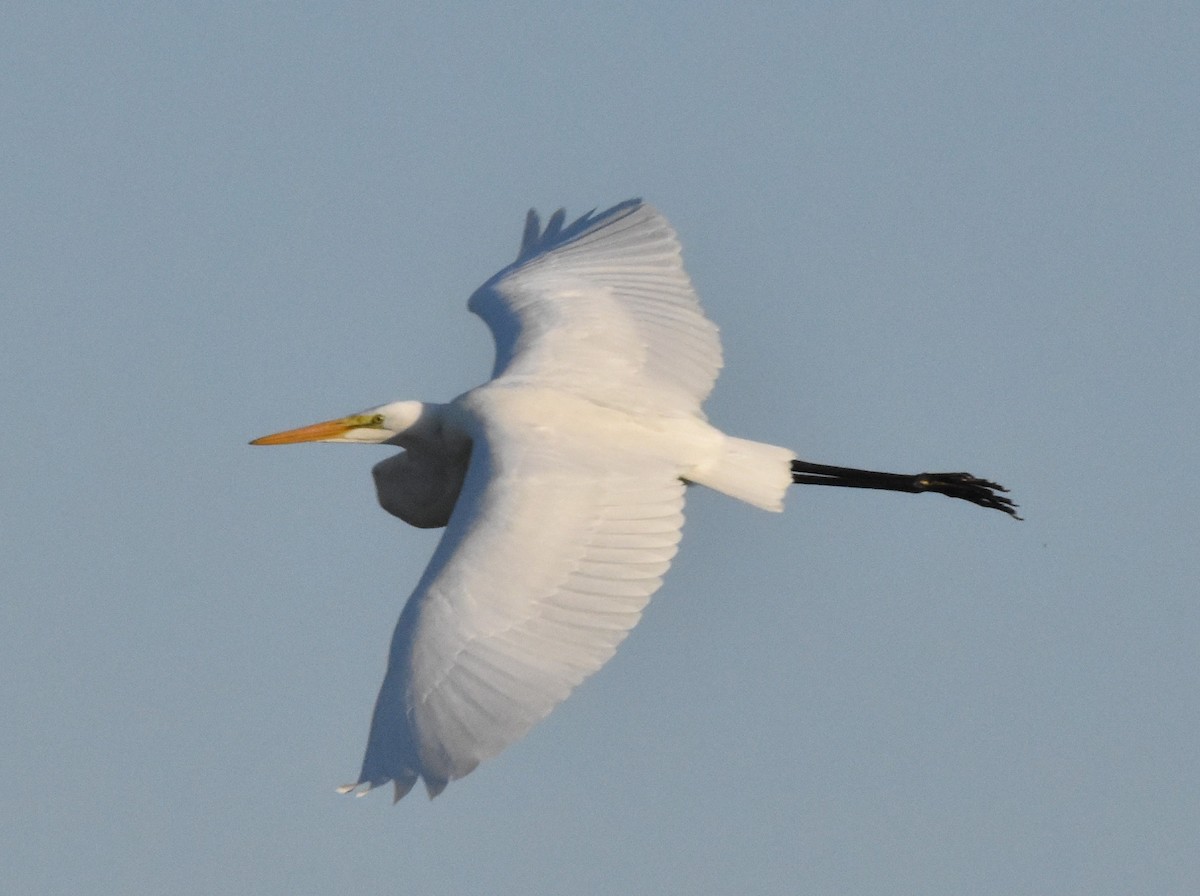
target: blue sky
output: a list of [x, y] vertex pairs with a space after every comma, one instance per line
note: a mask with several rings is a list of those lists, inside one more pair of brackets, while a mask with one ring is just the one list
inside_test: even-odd
[[[17, 4], [0, 35], [4, 236], [0, 257], [4, 559], [0, 574], [0, 888], [12, 893], [722, 893], [1187, 893], [1199, 891], [1200, 739], [1197, 335], [1200, 331], [1200, 13], [1190, 4], [697, 4], [197, 4], [190, 7]], [[1011, 485], [1026, 522], [938, 498], [796, 488], [782, 517], [693, 491], [683, 548], [665, 586], [617, 657], [523, 741], [430, 801], [336, 796], [356, 774], [391, 629], [438, 536], [405, 528], [375, 508], [368, 469], [384, 451], [355, 445], [252, 450], [247, 439], [397, 398], [448, 399], [487, 377], [492, 345], [464, 304], [472, 289], [514, 256], [526, 208], [584, 210], [642, 194], [674, 222], [701, 299], [723, 331], [727, 368], [708, 407], [713, 422], [740, 435], [791, 445], [806, 459], [891, 470], [968, 469]]]

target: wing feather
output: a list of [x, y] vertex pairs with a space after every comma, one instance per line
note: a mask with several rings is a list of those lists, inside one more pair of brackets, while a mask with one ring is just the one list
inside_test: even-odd
[[606, 405], [666, 414], [699, 413], [722, 365], [717, 327], [705, 317], [682, 263], [679, 243], [670, 225], [653, 207], [633, 199], [601, 213], [585, 215], [564, 228], [561, 210], [540, 233], [536, 213], [530, 211], [518, 259], [474, 292], [468, 305], [492, 330], [497, 350], [493, 378], [561, 389]]
[[402, 614], [393, 639], [388, 670], [378, 698], [359, 783], [372, 787], [393, 780], [399, 798], [421, 777], [432, 795], [523, 735], [585, 678], [604, 664], [637, 621], [675, 554], [683, 519], [684, 486], [673, 463], [630, 449], [598, 449], [576, 433], [490, 421], [486, 433], [476, 438], [462, 492], [434, 557]]

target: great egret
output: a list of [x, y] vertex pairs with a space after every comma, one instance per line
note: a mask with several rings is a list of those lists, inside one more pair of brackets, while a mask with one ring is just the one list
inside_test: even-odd
[[704, 315], [684, 269], [675, 232], [660, 213], [636, 199], [566, 224], [562, 209], [542, 229], [536, 212], [529, 211], [518, 258], [474, 292], [467, 307], [486, 321], [497, 345], [492, 380], [443, 405], [400, 400], [342, 418], [257, 439], [260, 446], [311, 441], [384, 443], [405, 449], [372, 469], [381, 507], [414, 526], [447, 528], [396, 627], [358, 782], [340, 789], [362, 794], [391, 780], [397, 801], [421, 778], [431, 797], [522, 736], [613, 655], [662, 581], [681, 537], [685, 485], [698, 483], [767, 510], [780, 511], [786, 487], [794, 483], [941, 493], [1017, 515], [1001, 485], [963, 473], [902, 475], [798, 461], [788, 449], [728, 436], [708, 423], [701, 409], [723, 363], [717, 329]]

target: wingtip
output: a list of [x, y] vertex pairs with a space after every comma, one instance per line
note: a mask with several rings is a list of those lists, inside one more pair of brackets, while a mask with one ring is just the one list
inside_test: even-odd
[[[373, 783], [369, 781], [360, 781], [355, 783], [338, 786], [335, 791], [341, 795], [353, 794], [357, 798], [361, 798], [367, 795], [384, 782]], [[408, 781], [396, 779], [392, 779], [393, 788], [392, 805], [398, 802], [409, 793], [415, 781]], [[437, 791], [438, 793], [446, 784], [442, 783]], [[431, 797], [437, 793], [430, 793]]]
[[425, 777], [423, 778], [429, 800], [431, 800], [435, 798], [444, 791], [449, 781], [438, 779], [432, 779]]
[[542, 240], [552, 240], [558, 237], [561, 233], [566, 216], [566, 209], [559, 207], [552, 215], [548, 221], [542, 236]]
[[540, 233], [540, 219], [536, 209], [530, 208], [527, 213], [525, 223], [521, 244], [519, 250], [518, 257], [522, 257], [537, 243]]
[[368, 782], [359, 781], [357, 783], [342, 785], [336, 788], [336, 792], [340, 795], [347, 795], [351, 794], [357, 798], [361, 798], [367, 795], [373, 789], [373, 785]]
[[613, 216], [631, 213], [646, 204], [640, 196], [625, 200], [598, 213], [594, 208], [569, 224], [566, 223], [566, 210], [562, 208], [557, 209], [546, 222], [545, 229], [541, 225], [541, 219], [536, 209], [532, 208], [527, 211], [517, 262], [520, 262], [536, 255], [556, 241], [572, 238], [598, 222]]

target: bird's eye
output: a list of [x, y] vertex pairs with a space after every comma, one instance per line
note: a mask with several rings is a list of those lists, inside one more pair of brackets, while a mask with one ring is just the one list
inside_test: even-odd
[[384, 420], [384, 416], [381, 414], [376, 414], [371, 417], [369, 421], [369, 425], [374, 426], [379, 426], [383, 424]]

